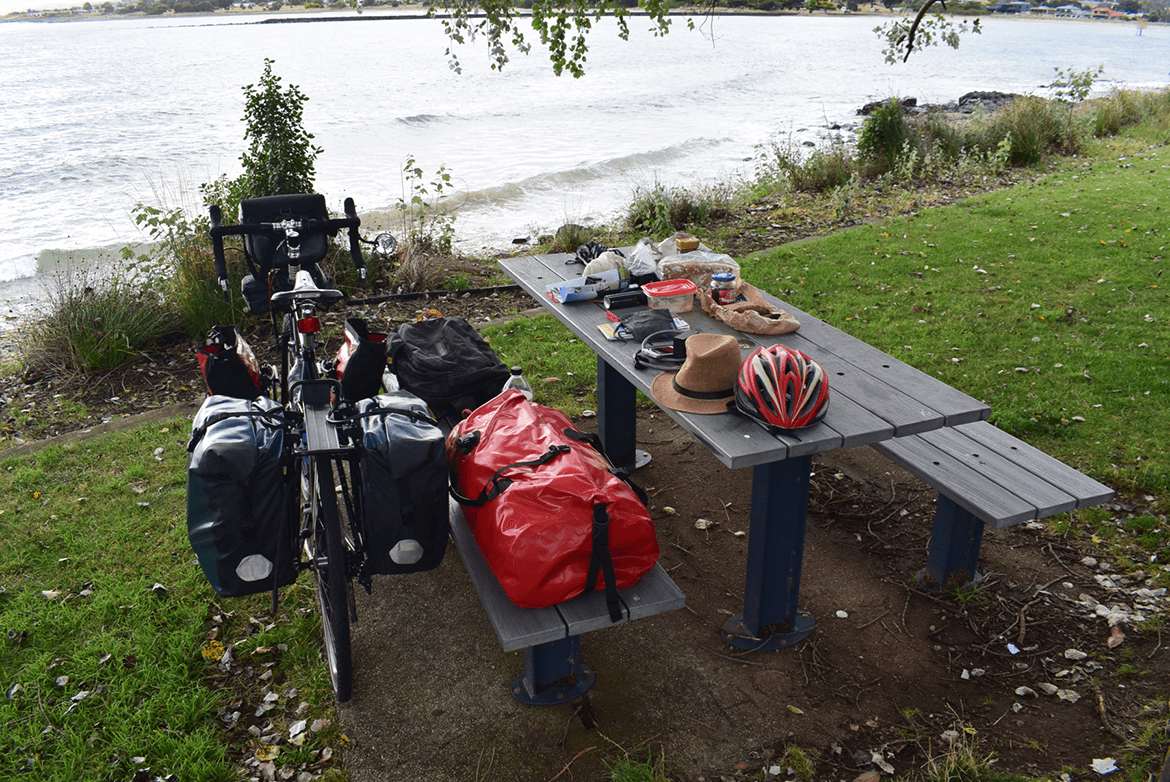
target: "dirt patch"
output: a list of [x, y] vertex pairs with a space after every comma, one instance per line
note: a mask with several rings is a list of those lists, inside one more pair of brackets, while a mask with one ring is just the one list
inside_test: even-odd
[[[198, 403], [206, 394], [194, 352], [202, 343], [185, 334], [174, 333], [143, 355], [141, 359], [110, 372], [92, 375], [50, 375], [36, 369], [17, 374], [0, 374], [0, 450], [129, 417], [172, 404]], [[365, 303], [323, 314], [325, 334], [333, 336], [332, 346], [340, 344], [344, 318], [364, 316], [378, 329], [388, 329], [436, 311], [448, 317], [462, 317], [477, 325], [530, 309], [536, 304], [525, 293], [515, 288], [473, 294], [461, 290], [414, 298], [387, 298], [384, 292], [372, 292]], [[250, 344], [265, 361], [278, 362], [278, 357], [265, 357], [264, 352], [273, 342], [271, 324], [265, 320], [241, 325]], [[17, 332], [0, 333], [0, 361], [18, 361]], [[474, 286], [484, 282], [489, 275], [499, 275], [494, 263], [466, 264], [465, 271]]]
[[[1125, 627], [1125, 642], [1110, 650], [1108, 625], [1080, 602], [1080, 594], [1109, 599], [1077, 548], [1054, 532], [1022, 526], [985, 536], [982, 585], [974, 593], [929, 593], [914, 587], [914, 573], [925, 564], [935, 493], [867, 448], [815, 459], [800, 604], [818, 623], [810, 638], [789, 649], [764, 652], [739, 651], [724, 644], [719, 628], [742, 608], [750, 508], [750, 470], [728, 470], [658, 410], [639, 410], [639, 444], [655, 456], [634, 478], [650, 493], [664, 567], [687, 595], [687, 608], [583, 635], [582, 656], [598, 673], [594, 688], [576, 703], [546, 708], [523, 706], [509, 696], [509, 683], [522, 667], [521, 654], [502, 652], [454, 551], [437, 571], [408, 579], [380, 579], [358, 606], [363, 619], [355, 628], [355, 697], [340, 711], [346, 733], [354, 740], [345, 760], [354, 780], [531, 780], [607, 778], [603, 762], [627, 753], [665, 758], [672, 780], [789, 779], [794, 747], [809, 759], [811, 779], [849, 781], [886, 763], [896, 776], [914, 778], [952, 745], [995, 758], [1000, 772], [1047, 776], [1113, 756], [1125, 771], [1138, 762], [1122, 749], [1155, 719], [1166, 719], [1167, 654], [1158, 632]], [[1075, 702], [1045, 692], [1045, 684], [1080, 696]], [[1086, 653], [1083, 659], [1066, 658], [1069, 648]], [[716, 523], [699, 530], [699, 517]], [[1163, 737], [1149, 751], [1164, 750]]]
[[[1108, 624], [1081, 601], [1084, 593], [1104, 602], [1118, 599], [1095, 580], [1100, 571], [1080, 563], [1085, 554], [1046, 528], [1018, 527], [986, 534], [981, 562], [984, 578], [974, 593], [928, 593], [914, 586], [914, 573], [925, 564], [935, 492], [866, 447], [815, 459], [800, 605], [818, 621], [814, 634], [794, 649], [744, 654], [723, 645], [717, 629], [742, 607], [744, 567], [750, 507], [750, 471], [727, 471], [660, 412], [642, 411], [643, 441], [656, 458], [636, 476], [653, 497], [664, 566], [686, 593], [689, 607], [659, 621], [660, 653], [697, 649], [712, 691], [708, 709], [680, 711], [667, 753], [696, 776], [752, 776], [795, 745], [813, 754], [817, 779], [851, 778], [872, 765], [875, 750], [901, 775], [924, 766], [954, 739], [998, 756], [997, 768], [1027, 774], [1052, 773], [1068, 766], [1088, 767], [1094, 758], [1120, 757], [1123, 736], [1155, 706], [1166, 713], [1161, 686], [1168, 669], [1160, 634], [1127, 628], [1125, 642], [1110, 650]], [[698, 518], [718, 522], [702, 531], [695, 526]], [[1061, 690], [1067, 699], [1045, 693], [1045, 684]], [[1065, 656], [1069, 649], [1087, 654], [1082, 660]]]

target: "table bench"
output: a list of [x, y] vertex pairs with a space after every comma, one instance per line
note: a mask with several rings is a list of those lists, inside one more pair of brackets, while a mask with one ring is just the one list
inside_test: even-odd
[[[511, 692], [517, 700], [530, 705], [552, 705], [566, 702], [583, 694], [594, 684], [595, 674], [582, 660], [580, 634], [613, 626], [603, 592], [592, 592], [552, 607], [533, 609], [520, 608], [510, 601], [487, 564], [463, 516], [461, 507], [453, 500], [449, 503], [452, 539], [504, 650], [511, 651], [523, 650], [524, 668], [511, 683]], [[618, 624], [684, 607], [685, 595], [658, 563], [633, 587], [618, 591], [623, 615]]]
[[984, 529], [988, 525], [998, 529], [1105, 502], [1115, 496], [1113, 490], [983, 420], [875, 443], [870, 446], [939, 492], [926, 566], [918, 575], [918, 582], [924, 587], [950, 589], [967, 585], [979, 578], [977, 567]]

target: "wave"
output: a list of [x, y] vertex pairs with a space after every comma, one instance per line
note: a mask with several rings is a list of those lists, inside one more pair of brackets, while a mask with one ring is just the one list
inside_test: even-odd
[[534, 175], [515, 182], [507, 182], [461, 193], [459, 208], [489, 205], [499, 207], [525, 198], [536, 192], [568, 193], [610, 180], [620, 180], [625, 187], [635, 183], [635, 177], [642, 175], [653, 176], [656, 168], [670, 167], [685, 157], [702, 153], [722, 145], [726, 140], [699, 138], [653, 150], [634, 153], [568, 169]]
[[399, 124], [411, 126], [424, 126], [443, 121], [443, 118], [438, 115], [428, 114], [418, 114], [413, 116], [401, 117], [396, 120]]

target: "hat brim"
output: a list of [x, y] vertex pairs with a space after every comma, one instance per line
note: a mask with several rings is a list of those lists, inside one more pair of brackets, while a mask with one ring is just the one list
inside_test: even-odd
[[676, 390], [672, 382], [677, 372], [664, 372], [655, 377], [651, 383], [651, 394], [657, 404], [663, 407], [678, 411], [699, 414], [716, 414], [728, 412], [728, 403], [734, 400], [734, 389], [730, 390], [726, 396], [716, 399], [698, 399], [684, 395]]

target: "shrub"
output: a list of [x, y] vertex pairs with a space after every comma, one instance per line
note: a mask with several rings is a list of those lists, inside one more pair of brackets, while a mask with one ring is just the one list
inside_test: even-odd
[[815, 149], [804, 163], [793, 171], [792, 185], [799, 190], [824, 191], [842, 187], [850, 182], [857, 170], [856, 162], [839, 137], [833, 139], [828, 146]]
[[755, 169], [755, 179], [750, 188], [758, 195], [790, 189], [820, 191], [831, 190], [847, 184], [857, 173], [857, 161], [839, 136], [832, 138], [827, 146], [816, 149], [806, 157], [802, 148], [796, 145], [790, 137], [782, 141], [774, 139], [766, 145], [759, 145]]
[[220, 204], [227, 216], [237, 214], [239, 202], [244, 199], [290, 193], [310, 193], [314, 192], [315, 160], [322, 150], [312, 144], [313, 135], [303, 128], [303, 106], [308, 99], [294, 84], [282, 90], [281, 79], [272, 72], [273, 60], [265, 58], [264, 71], [258, 84], [249, 84], [242, 88], [245, 94], [245, 140], [249, 142], [248, 148], [240, 157], [244, 172], [233, 181], [223, 177], [202, 187], [205, 205]]
[[635, 188], [630, 204], [627, 208], [625, 221], [628, 228], [635, 233], [643, 236], [660, 237], [666, 236], [726, 213], [728, 201], [727, 193], [722, 188], [713, 188], [699, 194], [681, 187], [672, 187], [656, 182], [652, 186]]
[[1012, 166], [1023, 167], [1038, 165], [1050, 151], [1072, 155], [1080, 149], [1081, 143], [1072, 118], [1072, 108], [1066, 104], [1030, 96], [1016, 99], [1003, 109], [991, 116], [983, 130], [979, 146], [983, 151], [991, 151], [1005, 139], [1009, 140], [1011, 147], [1007, 163]]
[[1126, 90], [1114, 90], [1106, 97], [1092, 102], [1091, 107], [1094, 136], [1103, 137], [1117, 134], [1122, 128], [1139, 122], [1147, 113], [1147, 102], [1140, 93]]
[[566, 221], [556, 232], [552, 237], [549, 252], [558, 253], [562, 252], [573, 253], [580, 247], [593, 239], [594, 230], [582, 225]]
[[858, 137], [857, 149], [860, 162], [873, 173], [880, 174], [891, 170], [895, 167], [898, 157], [906, 153], [913, 144], [913, 132], [899, 101], [894, 98], [875, 109], [864, 122]]

